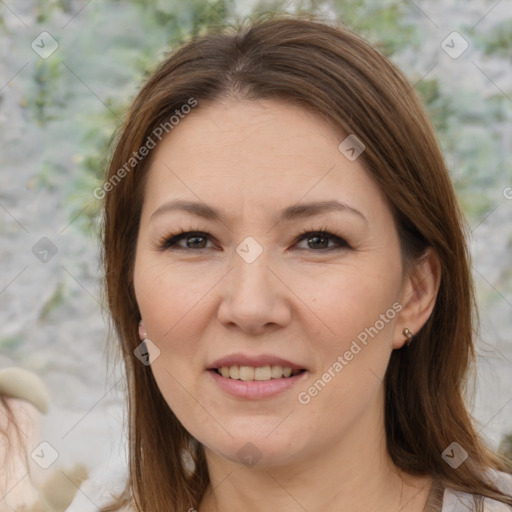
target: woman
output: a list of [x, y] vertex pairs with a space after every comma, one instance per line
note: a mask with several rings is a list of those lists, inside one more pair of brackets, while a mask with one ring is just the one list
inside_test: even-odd
[[471, 423], [462, 392], [474, 355], [474, 296], [462, 217], [433, 130], [416, 92], [394, 65], [350, 30], [311, 19], [280, 17], [264, 18], [234, 33], [211, 33], [189, 42], [159, 66], [137, 96], [120, 133], [105, 185], [94, 194], [105, 199], [104, 250], [108, 304], [121, 345], [129, 386], [130, 477], [125, 497], [105, 511], [124, 505], [138, 511], [293, 510], [407, 511], [438, 510], [511, 510], [512, 488], [505, 461], [487, 449]]

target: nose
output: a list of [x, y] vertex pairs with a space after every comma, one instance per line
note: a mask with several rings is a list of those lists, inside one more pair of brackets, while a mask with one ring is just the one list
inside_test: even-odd
[[218, 320], [225, 326], [230, 328], [237, 327], [245, 332], [255, 335], [266, 333], [270, 330], [285, 326], [291, 319], [291, 309], [290, 292], [263, 251], [263, 252], [256, 260], [249, 263], [237, 254], [234, 255], [233, 267], [223, 281], [221, 294], [222, 298], [218, 310]]

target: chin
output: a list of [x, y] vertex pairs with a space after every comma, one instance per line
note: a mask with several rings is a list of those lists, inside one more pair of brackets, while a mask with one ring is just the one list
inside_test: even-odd
[[[273, 434], [269, 434], [270, 429], [267, 428], [266, 432], [257, 434], [247, 431], [247, 435], [240, 435], [233, 437], [227, 436], [222, 442], [209, 440], [206, 444], [206, 449], [212, 451], [218, 456], [244, 466], [261, 468], [268, 467], [280, 466], [299, 461], [300, 456], [299, 453], [300, 448], [297, 439], [297, 433], [282, 432], [280, 436], [272, 439]], [[289, 441], [294, 438], [294, 442]]]

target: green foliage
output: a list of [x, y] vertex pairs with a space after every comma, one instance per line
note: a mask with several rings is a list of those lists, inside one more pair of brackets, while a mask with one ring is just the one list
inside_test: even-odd
[[35, 10], [37, 22], [41, 24], [45, 24], [57, 11], [62, 9], [61, 2], [54, 0], [38, 0], [36, 3]]
[[417, 43], [417, 37], [413, 26], [405, 21], [405, 2], [390, 0], [385, 1], [351, 0], [335, 0], [333, 4], [339, 19], [366, 38], [385, 54], [390, 57], [407, 47]]
[[18, 335], [14, 335], [16, 336], [11, 336], [0, 339], [0, 348], [2, 352], [12, 354], [15, 350], [15, 349], [21, 345], [22, 341], [21, 337]]
[[[62, 69], [60, 57], [57, 53], [47, 60], [41, 59], [36, 62], [33, 78], [33, 87], [31, 93], [28, 97], [27, 106], [32, 112], [34, 117], [41, 126], [56, 118], [55, 111], [63, 110], [65, 106], [65, 101], [63, 97], [59, 95], [59, 89], [57, 86], [62, 73]], [[52, 106], [58, 109], [53, 108], [54, 114], [51, 113]]]
[[40, 170], [33, 180], [29, 184], [30, 188], [34, 187], [38, 190], [45, 189], [50, 191], [54, 191], [59, 189], [62, 179], [66, 172], [66, 168], [58, 163], [53, 163], [49, 161], [43, 161], [40, 166]]
[[61, 281], [56, 288], [53, 294], [47, 302], [43, 306], [39, 318], [40, 321], [44, 321], [48, 320], [51, 313], [60, 306], [64, 304], [65, 295], [64, 292], [64, 282]]
[[427, 108], [436, 133], [446, 133], [448, 126], [448, 119], [456, 113], [452, 108], [450, 98], [442, 94], [441, 88], [438, 79], [425, 79], [416, 84], [416, 90]]
[[493, 29], [490, 33], [482, 33], [476, 30], [472, 30], [471, 34], [476, 43], [482, 48], [485, 54], [490, 55], [495, 55], [504, 57], [511, 61], [512, 57], [512, 20], [506, 20]]

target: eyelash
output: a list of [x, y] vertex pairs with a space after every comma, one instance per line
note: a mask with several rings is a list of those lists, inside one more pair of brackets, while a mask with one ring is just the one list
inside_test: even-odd
[[[157, 244], [157, 249], [161, 251], [174, 250], [199, 251], [207, 249], [203, 248], [195, 249], [177, 246], [176, 242], [193, 236], [209, 238], [209, 234], [199, 230], [195, 230], [187, 231], [180, 227], [177, 233], [166, 235], [159, 240]], [[308, 249], [313, 252], [329, 252], [333, 250], [352, 249], [349, 243], [344, 239], [327, 231], [327, 228], [323, 227], [317, 230], [305, 229], [294, 239], [294, 244], [313, 236], [318, 236], [323, 237], [338, 244], [338, 247], [329, 247], [316, 250]], [[299, 249], [302, 250], [309, 250], [307, 249]]]

